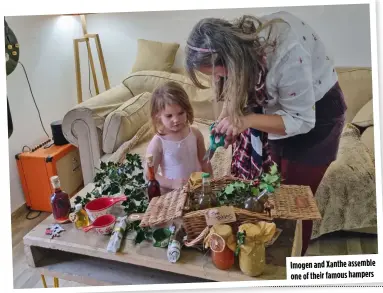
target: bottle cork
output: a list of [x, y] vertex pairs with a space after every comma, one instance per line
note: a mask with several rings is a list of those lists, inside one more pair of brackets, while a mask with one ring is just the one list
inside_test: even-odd
[[60, 188], [60, 181], [58, 176], [53, 176], [49, 179], [51, 180], [51, 185], [52, 183], [53, 188]]

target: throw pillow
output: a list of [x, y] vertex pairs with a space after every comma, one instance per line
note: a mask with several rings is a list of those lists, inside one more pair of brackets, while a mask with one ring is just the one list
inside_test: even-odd
[[150, 103], [151, 93], [145, 92], [134, 97], [127, 101], [114, 111], [112, 112], [106, 117], [103, 130], [103, 151], [108, 154], [114, 153], [120, 146], [120, 145], [134, 137], [137, 131], [148, 121], [150, 114]]
[[366, 103], [357, 113], [353, 120], [352, 119], [352, 124], [353, 124], [357, 126], [365, 128], [373, 125], [373, 101], [372, 99]]
[[139, 39], [137, 43], [137, 52], [135, 64], [133, 65], [132, 72], [142, 71], [147, 70], [164, 71], [168, 71], [170, 72], [175, 60], [176, 54], [180, 46], [179, 44], [175, 43], [166, 43], [154, 41]]

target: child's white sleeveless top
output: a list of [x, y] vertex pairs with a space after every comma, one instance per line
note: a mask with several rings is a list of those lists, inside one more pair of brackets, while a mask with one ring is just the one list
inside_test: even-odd
[[199, 172], [202, 170], [198, 158], [197, 139], [190, 127], [188, 136], [183, 139], [179, 141], [173, 141], [167, 140], [158, 135], [162, 143], [163, 154], [162, 161], [160, 165], [162, 175], [170, 179], [176, 179], [181, 178], [188, 179], [193, 172]]

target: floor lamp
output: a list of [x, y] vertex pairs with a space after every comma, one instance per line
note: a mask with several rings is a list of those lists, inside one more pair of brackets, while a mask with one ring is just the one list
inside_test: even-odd
[[100, 63], [101, 71], [104, 83], [105, 89], [106, 90], [110, 89], [110, 86], [104, 58], [99, 36], [98, 34], [88, 34], [85, 15], [81, 13], [80, 18], [81, 18], [82, 28], [84, 36], [73, 40], [74, 44], [74, 51], [75, 65], [77, 88], [77, 99], [79, 104], [83, 101], [82, 96], [82, 87], [81, 76], [80, 63], [79, 44], [85, 41], [87, 48], [88, 56], [90, 67], [92, 74], [96, 94], [99, 94], [99, 90], [97, 78], [90, 43], [90, 39], [94, 39], [97, 50], [98, 58]]

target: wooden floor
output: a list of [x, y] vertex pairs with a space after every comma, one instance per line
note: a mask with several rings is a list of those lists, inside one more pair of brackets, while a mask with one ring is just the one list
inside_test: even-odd
[[[35, 269], [28, 266], [24, 254], [23, 237], [34, 227], [51, 214], [42, 212], [38, 218], [31, 220], [26, 219], [26, 212], [16, 218], [12, 218], [12, 234], [13, 256], [13, 271], [14, 289], [31, 288], [44, 288], [39, 272]], [[59, 280], [59, 287], [74, 287], [85, 286], [82, 284], [63, 280]], [[53, 287], [53, 278], [46, 277], [46, 282], [48, 287]], [[37, 213], [31, 213], [28, 217], [33, 217], [37, 215]]]
[[[30, 288], [43, 288], [40, 275], [37, 270], [29, 267], [24, 256], [23, 243], [22, 239], [29, 231], [47, 217], [49, 213], [42, 213], [38, 218], [31, 220], [26, 219], [26, 212], [16, 217], [12, 218], [12, 233], [13, 255], [13, 276], [15, 289]], [[340, 233], [334, 233], [323, 237], [311, 243], [307, 252], [308, 256], [323, 255], [335, 255], [358, 254], [372, 254], [377, 253], [378, 249], [377, 244], [377, 236], [366, 234], [346, 233], [342, 232]], [[63, 280], [59, 280], [59, 287], [73, 287], [86, 286], [82, 284]], [[53, 287], [53, 279], [48, 277], [46, 279], [48, 287]], [[29, 217], [34, 217], [36, 214], [30, 214]]]

